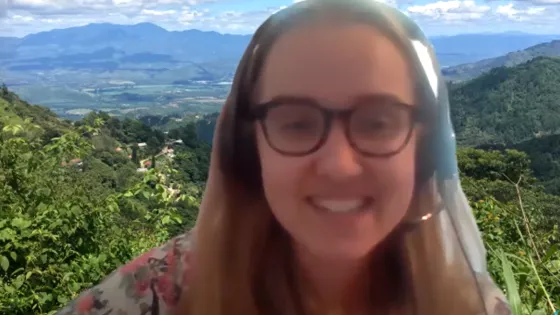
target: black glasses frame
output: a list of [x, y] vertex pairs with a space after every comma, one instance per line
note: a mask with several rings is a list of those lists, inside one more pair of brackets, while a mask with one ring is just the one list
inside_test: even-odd
[[[250, 117], [251, 121], [257, 121], [261, 124], [267, 143], [272, 149], [281, 154], [287, 156], [299, 157], [311, 154], [315, 152], [323, 146], [327, 140], [332, 128], [333, 121], [338, 118], [343, 122], [345, 137], [353, 149], [364, 156], [381, 158], [393, 156], [398, 153], [409, 143], [414, 127], [419, 123], [426, 122], [426, 113], [422, 109], [423, 106], [415, 106], [411, 104], [407, 104], [397, 100], [394, 97], [386, 96], [375, 97], [382, 101], [390, 100], [393, 105], [406, 109], [410, 114], [410, 118], [409, 128], [406, 136], [402, 144], [396, 149], [386, 153], [374, 153], [363, 150], [354, 142], [351, 136], [350, 125], [350, 118], [359, 108], [372, 106], [371, 101], [366, 104], [362, 102], [356, 102], [359, 104], [348, 109], [329, 109], [322, 106], [316, 101], [312, 99], [285, 97], [272, 100], [268, 102], [257, 104], [251, 112]], [[300, 152], [295, 152], [283, 150], [275, 146], [270, 139], [266, 121], [269, 111], [277, 107], [284, 106], [287, 104], [309, 107], [319, 111], [322, 115], [325, 123], [323, 132], [315, 145], [308, 150]]]

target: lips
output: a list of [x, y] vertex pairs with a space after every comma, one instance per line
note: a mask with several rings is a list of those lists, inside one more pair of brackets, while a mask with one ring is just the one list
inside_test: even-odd
[[371, 198], [364, 198], [342, 199], [312, 197], [307, 199], [312, 205], [322, 210], [334, 213], [348, 213], [355, 212], [363, 210], [372, 203]]

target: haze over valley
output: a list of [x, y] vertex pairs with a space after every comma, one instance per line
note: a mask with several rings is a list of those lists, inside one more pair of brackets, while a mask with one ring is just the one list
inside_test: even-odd
[[[208, 113], [218, 111], [229, 90], [229, 85], [240, 57], [252, 35], [236, 35], [197, 30], [169, 31], [152, 23], [143, 23], [132, 25], [97, 23], [84, 26], [52, 30], [28, 35], [21, 38], [0, 37], [0, 76], [3, 82], [27, 101], [49, 107], [57, 114], [67, 118], [78, 119], [91, 110], [103, 110], [113, 115], [138, 117], [146, 113], [178, 116], [195, 113]], [[538, 56], [558, 56], [560, 35], [550, 35], [507, 32], [491, 34], [468, 34], [449, 36], [435, 36], [431, 38], [444, 72], [452, 80], [470, 79], [494, 67], [515, 65]]]

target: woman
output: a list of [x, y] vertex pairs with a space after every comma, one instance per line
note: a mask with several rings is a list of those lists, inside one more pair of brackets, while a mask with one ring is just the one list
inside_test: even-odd
[[178, 237], [123, 267], [61, 311], [57, 315], [98, 314], [166, 314], [227, 315], [341, 314], [504, 315], [512, 313], [486, 271], [485, 251], [457, 176], [453, 131], [450, 127], [446, 88], [434, 59], [433, 50], [417, 26], [395, 9], [369, 0], [308, 0], [294, 5], [273, 15], [257, 30], [238, 68], [230, 95], [220, 117], [213, 148], [210, 175], [195, 231]]

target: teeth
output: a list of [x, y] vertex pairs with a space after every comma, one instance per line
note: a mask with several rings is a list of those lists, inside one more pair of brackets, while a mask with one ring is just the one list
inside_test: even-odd
[[365, 199], [343, 200], [334, 200], [316, 199], [312, 199], [312, 201], [315, 205], [320, 207], [328, 211], [333, 212], [349, 212], [358, 210], [366, 203]]

